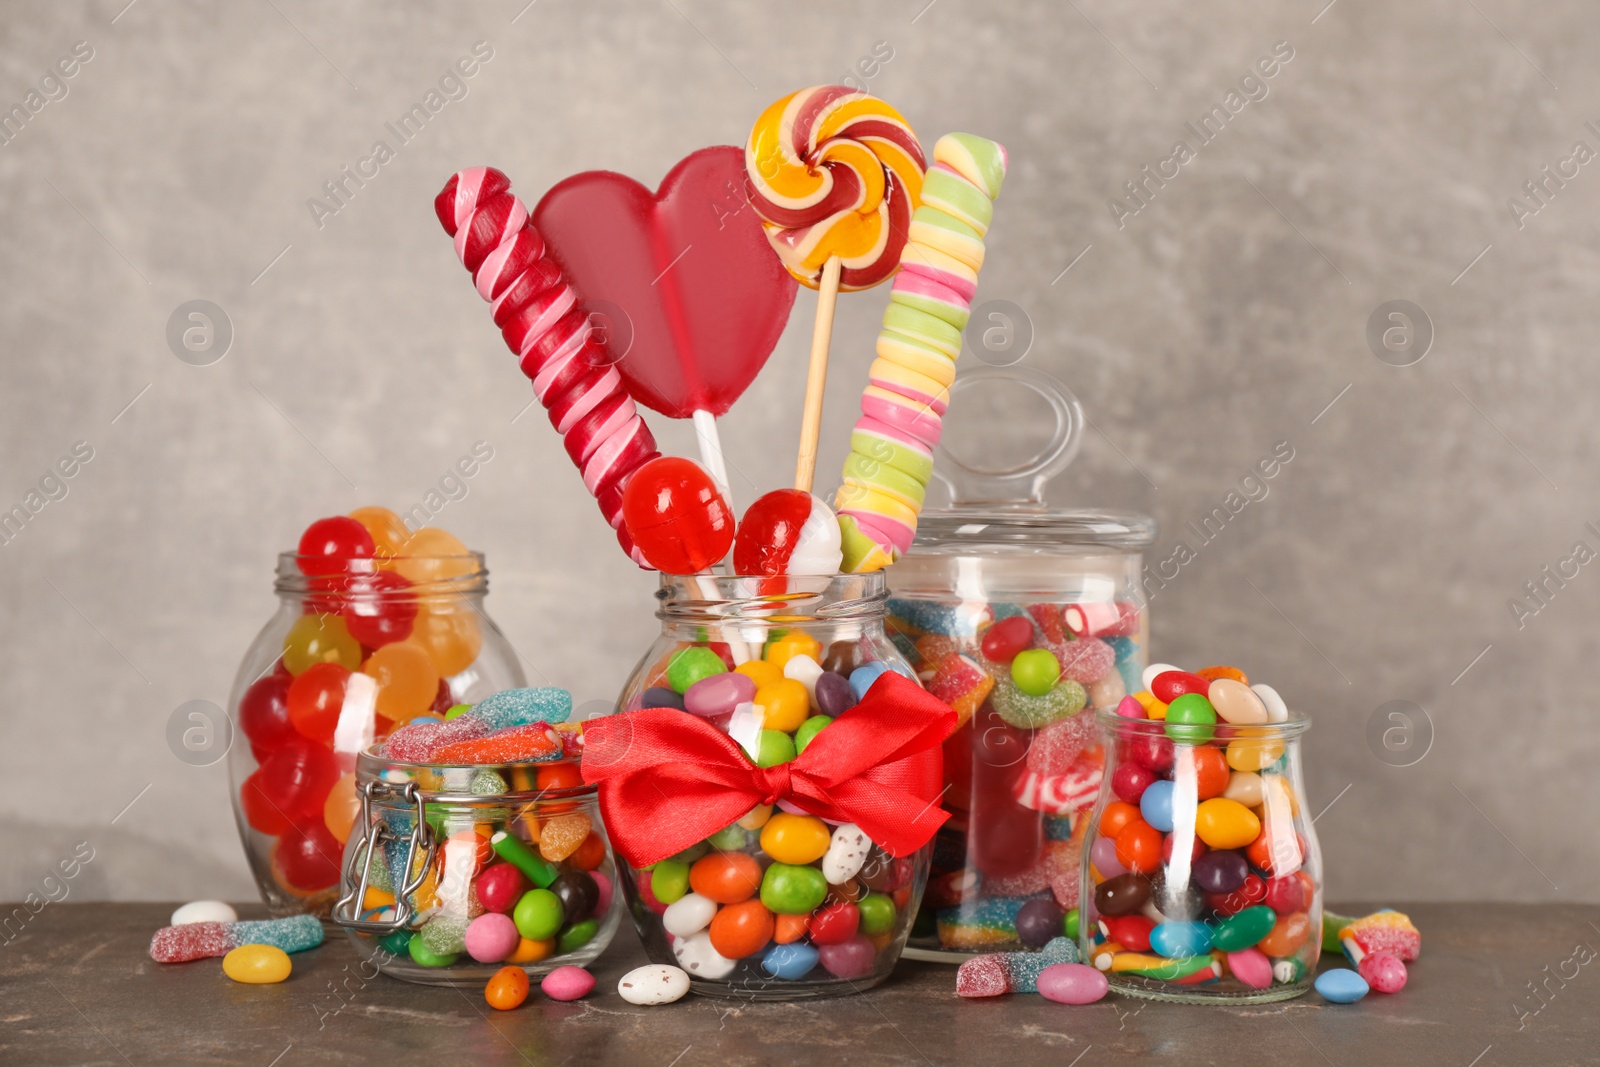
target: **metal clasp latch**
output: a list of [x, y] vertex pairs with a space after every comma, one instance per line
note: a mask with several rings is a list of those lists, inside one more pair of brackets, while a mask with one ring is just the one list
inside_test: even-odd
[[[413, 780], [401, 785], [374, 779], [362, 786], [361, 821], [367, 828], [362, 840], [350, 854], [343, 873], [345, 882], [354, 887], [333, 906], [332, 919], [341, 925], [360, 932], [379, 934], [393, 933], [407, 926], [415, 915], [410, 898], [425, 880], [433, 862], [437, 844], [427, 820], [423, 795]], [[372, 858], [381, 844], [401, 839], [385, 819], [372, 817], [372, 801], [398, 798], [415, 807], [416, 821], [411, 833], [402, 869], [416, 874], [395, 893], [396, 902], [392, 919], [362, 919], [361, 906], [369, 887]], [[419, 865], [414, 863], [420, 849], [425, 850], [425, 861]], [[358, 864], [360, 873], [359, 880], [355, 874]]]

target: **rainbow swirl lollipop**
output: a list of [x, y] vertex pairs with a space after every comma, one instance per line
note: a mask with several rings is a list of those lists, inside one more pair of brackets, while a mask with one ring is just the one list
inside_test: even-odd
[[762, 219], [769, 240], [790, 274], [813, 289], [821, 287], [824, 268], [831, 257], [840, 258], [840, 288], [849, 291], [870, 288], [889, 278], [899, 266], [913, 211], [919, 203], [926, 161], [917, 139], [904, 118], [883, 100], [843, 86], [827, 85], [800, 90], [773, 103], [754, 123], [746, 149], [746, 181], [750, 202]]

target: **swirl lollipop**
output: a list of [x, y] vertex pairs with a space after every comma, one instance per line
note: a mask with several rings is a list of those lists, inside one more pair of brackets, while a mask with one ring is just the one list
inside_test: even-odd
[[776, 101], [755, 121], [746, 149], [746, 191], [781, 262], [798, 281], [819, 291], [795, 488], [809, 492], [812, 487], [835, 299], [839, 290], [866, 290], [888, 279], [899, 266], [913, 211], [919, 202], [926, 161], [917, 139], [904, 118], [884, 101], [840, 85], [807, 88]]

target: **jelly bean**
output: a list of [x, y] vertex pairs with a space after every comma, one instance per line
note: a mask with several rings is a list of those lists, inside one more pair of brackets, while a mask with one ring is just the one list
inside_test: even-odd
[[771, 942], [774, 929], [774, 915], [758, 900], [748, 900], [740, 903], [726, 905], [719, 910], [709, 926], [709, 936], [712, 945], [721, 956], [730, 959], [739, 959], [756, 954]]
[[825, 715], [835, 718], [855, 705], [859, 699], [848, 678], [841, 674], [829, 671], [818, 677], [814, 691], [818, 709]]
[[1272, 878], [1267, 881], [1265, 903], [1275, 914], [1282, 915], [1308, 910], [1311, 902], [1312, 887], [1309, 879], [1302, 871], [1293, 874]]
[[686, 710], [684, 696], [672, 689], [664, 686], [654, 686], [645, 689], [640, 696], [640, 706], [647, 709], [652, 708], [668, 708], [676, 710]]
[[292, 675], [298, 676], [315, 663], [336, 663], [354, 672], [361, 664], [361, 649], [359, 644], [349, 633], [342, 619], [335, 615], [303, 615], [292, 624], [284, 639], [282, 661], [286, 670]]
[[720, 656], [710, 649], [702, 646], [692, 646], [680, 650], [672, 655], [668, 662], [666, 673], [668, 682], [672, 689], [681, 694], [685, 694], [689, 688], [699, 681], [726, 672], [727, 668]]
[[1287, 721], [1289, 714], [1286, 704], [1281, 696], [1271, 686], [1257, 683], [1249, 688], [1261, 699], [1267, 709], [1269, 722], [1277, 723]]
[[735, 667], [734, 672], [745, 676], [755, 683], [756, 688], [781, 680], [785, 677], [782, 667], [762, 659], [751, 659]]
[[1155, 678], [1164, 673], [1169, 672], [1186, 673], [1171, 664], [1159, 663], [1153, 663], [1145, 667], [1142, 673], [1141, 680], [1144, 690], [1150, 691]]
[[1344, 968], [1335, 968], [1324, 972], [1317, 977], [1314, 983], [1316, 991], [1328, 1001], [1340, 1004], [1354, 1003], [1364, 998], [1369, 993], [1369, 985], [1357, 972]]
[[763, 710], [765, 728], [791, 733], [797, 730], [808, 716], [810, 704], [809, 696], [804, 685], [796, 680], [785, 678], [759, 688], [754, 695], [754, 703]]
[[1278, 917], [1272, 929], [1256, 946], [1264, 953], [1272, 957], [1285, 957], [1294, 953], [1307, 941], [1310, 931], [1309, 919], [1306, 913], [1295, 913], [1290, 915]]
[[1019, 941], [1028, 948], [1039, 949], [1055, 938], [1063, 935], [1064, 912], [1053, 898], [1047, 897], [1027, 901], [1018, 912], [1015, 924]]
[[735, 823], [743, 829], [752, 831], [761, 829], [770, 818], [773, 813], [773, 805], [758, 805]]
[[860, 872], [871, 850], [871, 840], [855, 823], [845, 823], [833, 830], [822, 860], [821, 868], [827, 882], [833, 885], [842, 885]]
[[1213, 943], [1212, 933], [1207, 924], [1200, 922], [1166, 922], [1155, 925], [1149, 933], [1150, 948], [1155, 952], [1171, 958], [1197, 956], [1210, 951]]
[[554, 937], [564, 924], [564, 914], [560, 900], [551, 890], [539, 888], [528, 891], [520, 898], [513, 911], [513, 920], [521, 936], [536, 941]]
[[738, 966], [738, 961], [722, 956], [711, 943], [709, 933], [702, 932], [676, 942], [672, 945], [674, 953], [680, 964], [690, 975], [711, 980], [726, 978]]
[[1173, 829], [1173, 799], [1174, 785], [1172, 781], [1161, 780], [1153, 783], [1144, 791], [1139, 801], [1140, 812], [1145, 822], [1158, 831], [1169, 834]]
[[763, 957], [761, 966], [773, 977], [788, 980], [797, 980], [805, 977], [816, 965], [819, 959], [818, 949], [803, 943], [780, 943], [772, 946]]
[[1112, 775], [1112, 793], [1121, 800], [1131, 804], [1139, 804], [1144, 792], [1156, 779], [1154, 773], [1144, 767], [1131, 763], [1118, 764]]
[[795, 865], [809, 864], [823, 857], [830, 847], [831, 832], [821, 819], [811, 815], [795, 815], [781, 812], [772, 816], [760, 833], [761, 846], [768, 856], [780, 863]]
[[591, 919], [573, 924], [562, 931], [557, 940], [557, 953], [564, 955], [575, 952], [591, 941], [598, 932], [598, 923]]
[[477, 962], [490, 963], [504, 961], [518, 946], [521, 939], [518, 929], [511, 918], [503, 914], [490, 911], [472, 920], [467, 926], [464, 938], [464, 949]]
[[1252, 865], [1269, 875], [1288, 874], [1298, 869], [1305, 854], [1304, 842], [1297, 835], [1291, 836], [1276, 824], [1272, 824], [1262, 830], [1261, 834], [1246, 847], [1246, 855]]
[[805, 914], [814, 911], [827, 896], [827, 883], [820, 870], [812, 867], [773, 863], [764, 872], [760, 892], [761, 899], [768, 909], [778, 914]]
[[1116, 856], [1116, 843], [1114, 838], [1098, 837], [1090, 848], [1091, 863], [1103, 878], [1113, 878], [1127, 872]]
[[408, 943], [407, 950], [411, 960], [419, 966], [431, 968], [442, 968], [452, 966], [459, 956], [455, 953], [436, 953], [427, 944], [422, 935], [412, 936]]
[[1140, 808], [1128, 803], [1115, 801], [1106, 805], [1099, 822], [1098, 831], [1100, 836], [1114, 840], [1129, 823], [1142, 819]]
[[169, 925], [176, 926], [206, 922], [229, 923], [238, 921], [237, 913], [233, 907], [222, 901], [193, 901], [181, 906], [172, 913]]
[[1192, 673], [1178, 670], [1164, 671], [1152, 678], [1147, 688], [1156, 699], [1170, 706], [1179, 696], [1191, 694], [1207, 696], [1211, 684], [1205, 679]]
[[1196, 833], [1212, 849], [1231, 849], [1244, 847], [1254, 841], [1260, 833], [1261, 825], [1257, 816], [1239, 803], [1219, 797], [1204, 801], [1199, 804], [1195, 817]]
[[641, 1006], [648, 1006], [672, 1003], [686, 995], [690, 988], [690, 977], [683, 969], [668, 965], [645, 965], [629, 971], [620, 979], [617, 987], [619, 996], [628, 1003]]
[[1249, 872], [1247, 860], [1236, 851], [1212, 849], [1193, 861], [1193, 882], [1205, 893], [1226, 895], [1242, 887]]
[[668, 859], [656, 863], [651, 872], [650, 884], [652, 895], [662, 904], [669, 905], [684, 896], [689, 890], [689, 864], [680, 860]]
[[599, 887], [588, 873], [580, 870], [568, 870], [559, 875], [549, 888], [561, 902], [566, 922], [577, 922], [587, 918], [594, 913], [599, 901]]
[[1227, 952], [1232, 952], [1255, 946], [1273, 930], [1278, 918], [1271, 909], [1263, 905], [1255, 905], [1243, 909], [1224, 919], [1216, 925], [1213, 942], [1217, 949]]
[[1273, 978], [1271, 961], [1262, 953], [1253, 947], [1228, 953], [1226, 957], [1229, 971], [1236, 979], [1249, 988], [1258, 990], [1266, 988], [1271, 985]]
[[326, 747], [331, 747], [345, 697], [346, 686], [352, 672], [338, 663], [314, 663], [292, 680], [287, 692], [287, 708], [291, 723], [301, 735]]
[[1374, 991], [1386, 994], [1397, 993], [1405, 987], [1408, 977], [1408, 972], [1403, 962], [1394, 954], [1387, 952], [1370, 953], [1362, 958], [1358, 966], [1358, 972]]
[[788, 944], [798, 941], [809, 933], [810, 914], [793, 915], [779, 914], [775, 918], [774, 940], [780, 944]]
[[759, 767], [768, 768], [792, 761], [796, 757], [797, 753], [793, 738], [789, 734], [773, 729], [762, 729], [756, 762]]
[[667, 907], [662, 916], [663, 928], [674, 937], [688, 937], [707, 928], [717, 913], [718, 906], [716, 902], [697, 893], [692, 892], [683, 896]]
[[1143, 874], [1153, 873], [1161, 866], [1160, 855], [1162, 840], [1160, 831], [1141, 819], [1127, 824], [1116, 838], [1116, 856], [1119, 863], [1128, 871]]
[[237, 712], [238, 726], [250, 743], [252, 753], [259, 764], [269, 754], [290, 740], [302, 736], [295, 728], [288, 713], [287, 696], [292, 680], [288, 675], [274, 673], [261, 678], [251, 684], [240, 699]]
[[287, 953], [275, 946], [254, 944], [245, 944], [232, 949], [223, 958], [223, 972], [233, 981], [246, 984], [272, 984], [288, 979], [292, 969], [292, 963]]
[[552, 864], [530, 849], [521, 840], [504, 830], [500, 830], [491, 835], [490, 842], [492, 850], [513, 865], [537, 886], [548, 887], [555, 879], [558, 872]]
[[1263, 802], [1269, 806], [1269, 814], [1276, 810], [1278, 818], [1283, 818], [1285, 813], [1290, 817], [1299, 816], [1299, 798], [1286, 776], [1280, 773], [1262, 774]]
[[1152, 720], [1164, 720], [1166, 716], [1168, 705], [1160, 701], [1152, 694], [1146, 690], [1134, 693], [1132, 699], [1139, 703], [1145, 713], [1141, 716], [1127, 716], [1131, 718], [1146, 718]]
[[808, 700], [814, 703], [815, 684], [824, 672], [819, 663], [810, 655], [800, 653], [790, 657], [782, 668], [784, 678], [800, 682], [807, 692]]
[[682, 695], [682, 709], [703, 717], [715, 717], [732, 713], [738, 704], [752, 700], [757, 694], [756, 684], [747, 674], [723, 671], [701, 679], [690, 686]]
[[553, 1000], [564, 1002], [571, 1002], [582, 998], [592, 991], [596, 983], [592, 974], [580, 967], [569, 965], [556, 968], [544, 977], [540, 986], [542, 992]]
[[508, 965], [495, 972], [486, 985], [484, 994], [486, 1002], [494, 1009], [505, 1011], [512, 1010], [524, 1003], [529, 993], [530, 983], [528, 975], [521, 967]]
[[1143, 734], [1125, 741], [1127, 759], [1147, 769], [1160, 776], [1171, 770], [1175, 761], [1175, 751], [1172, 741], [1163, 736], [1147, 735]]
[[812, 942], [821, 945], [841, 943], [855, 937], [859, 931], [861, 914], [856, 904], [848, 901], [838, 901], [823, 907], [812, 916], [809, 923], [809, 935]]
[[998, 621], [984, 631], [981, 641], [981, 648], [984, 658], [998, 664], [1009, 665], [1017, 655], [1027, 648], [1034, 638], [1033, 622], [1026, 616], [1013, 616]]
[[816, 715], [806, 719], [795, 733], [794, 739], [797, 753], [802, 753], [821, 730], [831, 724], [834, 720], [826, 715]]
[[1076, 941], [1079, 935], [1080, 919], [1080, 908], [1071, 908], [1065, 914], [1062, 929], [1063, 935], [1069, 939]]
[[1238, 737], [1230, 741], [1227, 746], [1226, 759], [1229, 766], [1235, 770], [1251, 772], [1260, 771], [1270, 766], [1284, 754], [1285, 746], [1282, 740]]
[[1061, 678], [1061, 664], [1057, 656], [1047, 648], [1023, 650], [1011, 662], [1011, 677], [1017, 688], [1027, 695], [1041, 697], [1049, 693]]
[[[1161, 862], [1169, 865], [1176, 848], [1177, 834], [1167, 834], [1161, 845]], [[1189, 838], [1191, 865], [1208, 851], [1205, 845], [1197, 838]]]
[[547, 958], [555, 953], [555, 941], [550, 939], [539, 941], [534, 941], [520, 937], [518, 947], [507, 957], [505, 962], [519, 964], [539, 961]]
[[1140, 914], [1119, 916], [1108, 916], [1101, 919], [1101, 928], [1107, 940], [1114, 942], [1129, 951], [1140, 952], [1150, 951], [1151, 945], [1150, 935], [1156, 924], [1150, 917]]
[[375, 547], [373, 537], [359, 521], [343, 516], [335, 516], [314, 521], [304, 531], [299, 542], [296, 563], [303, 574], [315, 577], [324, 577], [343, 573], [354, 559], [372, 559]]
[[1103, 973], [1089, 965], [1077, 963], [1059, 963], [1050, 965], [1040, 972], [1037, 981], [1037, 989], [1040, 996], [1047, 1000], [1063, 1004], [1082, 1005], [1094, 1003], [1104, 998], [1109, 989], [1109, 981]]
[[1125, 694], [1115, 706], [1115, 712], [1119, 717], [1131, 719], [1144, 719], [1148, 717], [1144, 706], [1135, 696]]
[[819, 959], [824, 969], [837, 978], [848, 980], [863, 978], [871, 972], [876, 956], [876, 949], [871, 941], [862, 936], [842, 943], [824, 945], [819, 948]]
[[1151, 897], [1151, 886], [1149, 880], [1137, 873], [1129, 872], [1104, 880], [1095, 889], [1095, 906], [1100, 914], [1116, 916], [1131, 914], [1140, 910]]
[[497, 863], [484, 869], [475, 883], [475, 890], [479, 901], [488, 912], [509, 913], [528, 887], [525, 878], [515, 866], [509, 863]]
[[1167, 737], [1174, 741], [1192, 744], [1200, 744], [1211, 740], [1217, 718], [1214, 710], [1205, 696], [1192, 692], [1180, 695], [1168, 705], [1165, 730]]
[[876, 661], [860, 666], [849, 674], [849, 684], [857, 700], [863, 699], [873, 683], [883, 674], [888, 672], [889, 666], [881, 661]]
[[1224, 754], [1220, 749], [1207, 745], [1195, 748], [1193, 752], [1196, 778], [1198, 799], [1203, 800], [1224, 795], [1231, 779], [1231, 772], [1227, 765]]
[[1240, 681], [1229, 678], [1220, 678], [1212, 682], [1207, 695], [1221, 721], [1236, 725], [1263, 724], [1269, 722], [1268, 709], [1261, 697]]
[[1242, 771], [1233, 771], [1230, 775], [1228, 785], [1221, 795], [1227, 799], [1233, 800], [1247, 807], [1259, 806], [1264, 800], [1264, 784], [1260, 775], [1254, 772]]
[[820, 662], [822, 654], [821, 644], [817, 639], [802, 631], [790, 631], [768, 643], [765, 648], [763, 658], [781, 670], [793, 656], [804, 655]]
[[432, 703], [440, 680], [440, 673], [426, 650], [415, 644], [401, 643], [388, 645], [374, 651], [362, 667], [363, 672], [374, 679], [377, 685], [376, 709], [379, 714], [393, 721], [404, 721], [413, 715], [426, 712]]
[[688, 884], [693, 893], [719, 904], [730, 905], [749, 899], [759, 891], [762, 877], [761, 864], [752, 856], [739, 852], [714, 852], [695, 861], [689, 869]]
[[1243, 882], [1238, 889], [1225, 893], [1207, 893], [1204, 898], [1207, 906], [1222, 916], [1229, 916], [1251, 905], [1261, 903], [1265, 897], [1265, 883], [1256, 873], [1251, 872], [1246, 874]]
[[705, 840], [712, 850], [732, 852], [742, 851], [748, 843], [748, 833], [736, 823], [712, 835]]
[[1249, 686], [1247, 676], [1240, 670], [1232, 666], [1218, 665], [1202, 668], [1194, 672], [1198, 676], [1205, 679], [1209, 682], [1214, 682], [1219, 679], [1230, 679]]
[[856, 905], [860, 912], [860, 929], [863, 934], [872, 937], [888, 934], [894, 927], [898, 913], [895, 903], [889, 896], [879, 893], [869, 893], [858, 901]]

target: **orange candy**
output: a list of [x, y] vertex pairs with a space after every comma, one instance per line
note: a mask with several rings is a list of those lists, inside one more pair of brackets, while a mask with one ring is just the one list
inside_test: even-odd
[[472, 609], [460, 604], [425, 602], [420, 607], [408, 642], [424, 649], [441, 675], [448, 677], [466, 670], [477, 658], [482, 646], [482, 631]]
[[376, 703], [377, 713], [391, 720], [404, 721], [429, 710], [438, 694], [440, 673], [424, 649], [411, 643], [394, 643], [375, 650], [362, 667], [362, 671], [376, 681], [378, 689]]
[[1228, 787], [1232, 774], [1222, 750], [1209, 745], [1195, 747], [1194, 754], [1199, 800], [1205, 800], [1222, 795]]
[[323, 813], [324, 823], [331, 834], [341, 843], [346, 842], [360, 810], [360, 799], [356, 789], [355, 774], [347, 772], [341, 775], [332, 788], [324, 804]]
[[1244, 672], [1234, 667], [1218, 665], [1203, 668], [1193, 673], [1209, 681], [1225, 678], [1240, 682], [1245, 685], [1249, 684], [1248, 679]]
[[1309, 916], [1303, 912], [1296, 912], [1278, 918], [1272, 930], [1255, 947], [1268, 956], [1275, 958], [1291, 955], [1307, 942], [1310, 931]]
[[1127, 824], [1115, 838], [1116, 858], [1127, 870], [1143, 874], [1150, 874], [1157, 870], [1161, 863], [1162, 833], [1139, 818]]
[[798, 941], [808, 933], [810, 914], [782, 914], [776, 916], [773, 940], [780, 944], [788, 944]]
[[1271, 826], [1264, 825], [1259, 835], [1246, 847], [1246, 856], [1251, 864], [1270, 876], [1283, 871], [1297, 869], [1303, 860], [1304, 851], [1298, 835], [1291, 836], [1270, 833]]
[[689, 879], [691, 890], [719, 904], [733, 905], [747, 900], [756, 894], [762, 882], [763, 872], [758, 861], [749, 854], [713, 852], [696, 861], [690, 868]]
[[578, 766], [568, 761], [539, 767], [536, 772], [535, 787], [539, 792], [546, 792], [580, 788], [583, 784], [582, 775]]
[[507, 959], [507, 963], [523, 963], [536, 962], [552, 955], [556, 947], [555, 939], [534, 941], [526, 938], [521, 938], [517, 947]]
[[1143, 820], [1139, 808], [1124, 801], [1113, 801], [1107, 805], [1102, 815], [1099, 826], [1099, 836], [1115, 839], [1130, 822]]
[[296, 731], [305, 737], [326, 746], [331, 747], [344, 699], [347, 683], [352, 671], [337, 663], [321, 662], [311, 665], [291, 682], [287, 695], [288, 715]]
[[598, 868], [605, 859], [605, 846], [599, 835], [591, 832], [569, 857], [568, 862], [577, 870], [592, 871]]
[[374, 542], [374, 558], [381, 569], [391, 569], [393, 558], [404, 554], [411, 535], [399, 516], [390, 509], [376, 506], [357, 508], [347, 516], [354, 519], [367, 529]]
[[[477, 560], [460, 540], [446, 531], [435, 527], [423, 527], [410, 536], [406, 543], [403, 557], [394, 562], [394, 569], [415, 584], [444, 583], [473, 574], [478, 570]], [[451, 595], [449, 584], [443, 584], [439, 589], [429, 591], [441, 595]]]
[[758, 900], [747, 900], [723, 906], [711, 921], [709, 935], [712, 947], [726, 959], [740, 959], [757, 953], [771, 942], [775, 931], [774, 915]]
[[540, 830], [539, 851], [544, 858], [552, 862], [559, 862], [566, 859], [578, 850], [592, 830], [592, 822], [585, 814], [574, 812], [559, 815], [544, 821]]
[[529, 993], [529, 979], [527, 973], [518, 966], [504, 966], [491, 977], [485, 988], [485, 999], [492, 1008], [504, 1011], [511, 1010], [519, 1006], [526, 1000]]

